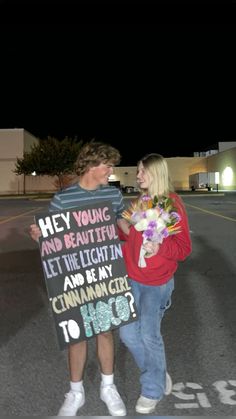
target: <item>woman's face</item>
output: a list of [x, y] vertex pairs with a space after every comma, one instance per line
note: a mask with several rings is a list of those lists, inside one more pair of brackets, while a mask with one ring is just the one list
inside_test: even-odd
[[137, 177], [137, 183], [138, 183], [140, 188], [143, 189], [148, 189], [150, 184], [150, 177], [144, 167], [141, 161], [138, 165], [137, 170], [137, 174], [136, 179]]

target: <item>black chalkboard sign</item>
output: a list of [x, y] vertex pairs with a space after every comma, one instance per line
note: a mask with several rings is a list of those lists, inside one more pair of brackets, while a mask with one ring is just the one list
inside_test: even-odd
[[117, 233], [115, 216], [110, 202], [101, 202], [103, 203], [63, 211], [43, 213], [35, 216], [36, 223], [40, 227], [42, 235], [39, 239], [40, 252], [46, 285], [55, 323], [60, 350], [68, 345], [88, 339], [102, 333], [129, 323], [137, 318], [136, 308], [133, 295], [127, 280], [127, 275], [122, 253], [121, 244]]

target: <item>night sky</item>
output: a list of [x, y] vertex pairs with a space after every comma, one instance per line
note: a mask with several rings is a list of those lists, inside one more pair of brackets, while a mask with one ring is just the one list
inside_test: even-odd
[[[136, 164], [137, 160], [148, 152], [158, 152], [167, 157], [176, 156], [191, 156], [194, 151], [203, 151], [214, 146], [219, 141], [236, 141], [236, 124], [235, 27], [224, 25], [184, 25], [134, 24], [88, 23], [75, 22], [41, 23], [39, 18], [34, 24], [25, 20], [21, 25], [20, 20], [1, 25], [0, 34], [1, 64], [0, 68], [1, 82], [0, 128], [24, 128], [36, 136], [42, 138], [53, 136], [60, 139], [66, 136], [87, 140], [94, 138], [111, 144], [119, 148], [122, 154], [122, 165]], [[185, 146], [179, 144], [187, 141]]]

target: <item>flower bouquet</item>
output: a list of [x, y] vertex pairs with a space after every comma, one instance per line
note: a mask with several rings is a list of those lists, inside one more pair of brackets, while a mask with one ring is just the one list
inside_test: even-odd
[[145, 258], [148, 254], [145, 248], [145, 244], [149, 241], [161, 244], [166, 237], [180, 232], [180, 226], [177, 225], [181, 219], [180, 215], [175, 210], [172, 199], [168, 197], [164, 197], [159, 201], [156, 195], [153, 199], [147, 195], [143, 195], [138, 200], [133, 202], [129, 208], [122, 213], [123, 218], [127, 220], [131, 224], [132, 224], [137, 231], [143, 231], [143, 245], [141, 246], [138, 266], [142, 267], [146, 266]]

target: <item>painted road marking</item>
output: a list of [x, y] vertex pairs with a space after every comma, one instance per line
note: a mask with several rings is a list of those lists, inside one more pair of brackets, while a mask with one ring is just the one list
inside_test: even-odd
[[192, 207], [190, 208], [196, 209], [203, 212], [208, 213], [208, 214], [216, 216], [230, 221], [236, 222], [236, 219], [222, 215], [223, 214], [215, 213], [215, 212], [204, 209], [203, 209], [200, 207], [199, 207], [189, 204], [186, 203], [185, 206]]
[[12, 220], [20, 218], [31, 213], [39, 211], [43, 209], [43, 207], [39, 207], [41, 208], [35, 208], [31, 210], [25, 212], [17, 215], [15, 216], [9, 217], [1, 221], [0, 220], [0, 224], [2, 224], [12, 221]]
[[[208, 408], [213, 407], [209, 400], [201, 384], [190, 382], [185, 383], [179, 382], [173, 385], [172, 391], [172, 395], [183, 402], [174, 404], [175, 408], [180, 409], [187, 409], [203, 407], [204, 408]], [[212, 385], [218, 394], [219, 401], [223, 404], [232, 406], [236, 405], [236, 398], [235, 400], [236, 392], [235, 390], [236, 386], [236, 380], [230, 380], [226, 381], [220, 380], [213, 383]]]

